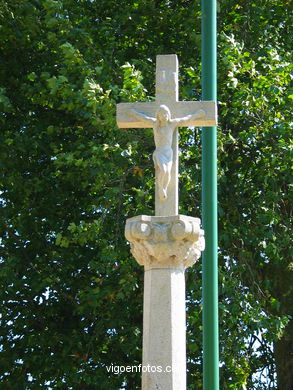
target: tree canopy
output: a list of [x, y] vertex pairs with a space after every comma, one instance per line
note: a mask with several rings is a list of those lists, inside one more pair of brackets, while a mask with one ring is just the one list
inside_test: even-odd
[[[155, 55], [177, 53], [180, 63], [180, 99], [200, 100], [200, 2], [188, 0], [124, 0], [1, 0], [0, 13], [1, 52], [0, 79], [0, 172], [1, 235], [0, 248], [1, 313], [0, 344], [0, 388], [5, 390], [62, 389], [67, 390], [140, 389], [140, 374], [115, 374], [107, 370], [107, 366], [140, 365], [141, 359], [143, 270], [133, 259], [124, 236], [125, 219], [140, 214], [152, 214], [154, 209], [154, 177], [152, 160], [153, 138], [151, 130], [119, 129], [114, 121], [117, 102], [151, 100], [154, 95]], [[218, 60], [219, 120], [218, 135], [220, 337], [221, 389], [269, 389], [290, 390], [293, 382], [292, 265], [290, 250], [292, 195], [290, 188], [292, 141], [290, 130], [290, 70], [290, 45], [289, 0], [223, 0], [218, 3]], [[200, 129], [182, 129], [180, 133], [180, 213], [200, 217], [200, 174], [201, 154]], [[197, 265], [187, 271], [188, 390], [202, 389], [201, 265]]]

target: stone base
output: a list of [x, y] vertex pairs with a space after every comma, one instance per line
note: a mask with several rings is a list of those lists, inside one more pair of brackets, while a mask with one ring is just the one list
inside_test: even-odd
[[185, 285], [185, 269], [195, 263], [199, 258], [204, 247], [204, 233], [200, 226], [200, 219], [182, 215], [168, 216], [148, 216], [142, 215], [126, 220], [125, 235], [131, 246], [131, 252], [139, 264], [145, 266], [144, 293], [143, 346], [142, 390], [186, 390], [186, 354]]

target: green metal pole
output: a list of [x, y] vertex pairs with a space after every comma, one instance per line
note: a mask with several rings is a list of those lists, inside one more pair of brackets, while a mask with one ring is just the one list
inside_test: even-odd
[[[206, 248], [203, 255], [203, 271], [202, 275], [203, 279], [203, 390], [219, 390], [219, 347], [218, 324], [218, 265], [217, 254], [218, 240], [217, 217], [217, 131], [216, 127], [206, 127], [202, 129], [202, 193], [203, 227], [205, 231], [206, 243]], [[202, 100], [217, 100], [217, 68], [216, 64], [217, 56], [217, 45], [216, 0], [202, 0]]]

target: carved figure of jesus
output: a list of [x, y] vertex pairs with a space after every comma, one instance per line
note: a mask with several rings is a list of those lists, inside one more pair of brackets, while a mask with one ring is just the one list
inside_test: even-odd
[[165, 105], [160, 105], [156, 113], [156, 117], [151, 117], [134, 109], [130, 109], [130, 115], [138, 119], [142, 119], [150, 124], [154, 132], [154, 139], [156, 148], [153, 154], [153, 158], [158, 182], [159, 197], [160, 201], [166, 200], [168, 196], [168, 188], [171, 178], [171, 173], [173, 161], [173, 153], [172, 146], [173, 134], [176, 128], [181, 126], [185, 126], [190, 119], [200, 119], [205, 117], [206, 115], [205, 111], [201, 109], [194, 114], [179, 118], [171, 118], [171, 113], [169, 108]]

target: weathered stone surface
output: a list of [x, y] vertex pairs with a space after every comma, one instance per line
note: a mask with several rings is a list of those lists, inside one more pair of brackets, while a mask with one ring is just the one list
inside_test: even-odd
[[156, 78], [156, 102], [120, 103], [117, 107], [117, 123], [120, 128], [141, 128], [152, 127], [154, 131], [155, 149], [153, 156], [156, 174], [155, 195], [155, 216], [140, 215], [126, 220], [125, 235], [131, 246], [131, 251], [136, 261], [145, 268], [144, 293], [143, 351], [142, 390], [186, 390], [186, 362], [185, 269], [191, 266], [198, 260], [205, 246], [204, 232], [200, 227], [200, 219], [178, 214], [178, 126], [215, 126], [217, 121], [216, 102], [178, 102], [178, 61], [176, 55], [163, 55], [157, 57]]
[[125, 235], [127, 239], [131, 244], [131, 252], [139, 264], [145, 266], [146, 270], [152, 268], [186, 268], [193, 265], [199, 258], [204, 247], [204, 233], [200, 226], [200, 219], [197, 218], [180, 215], [170, 217], [150, 216], [141, 215], [127, 220], [125, 230]]

